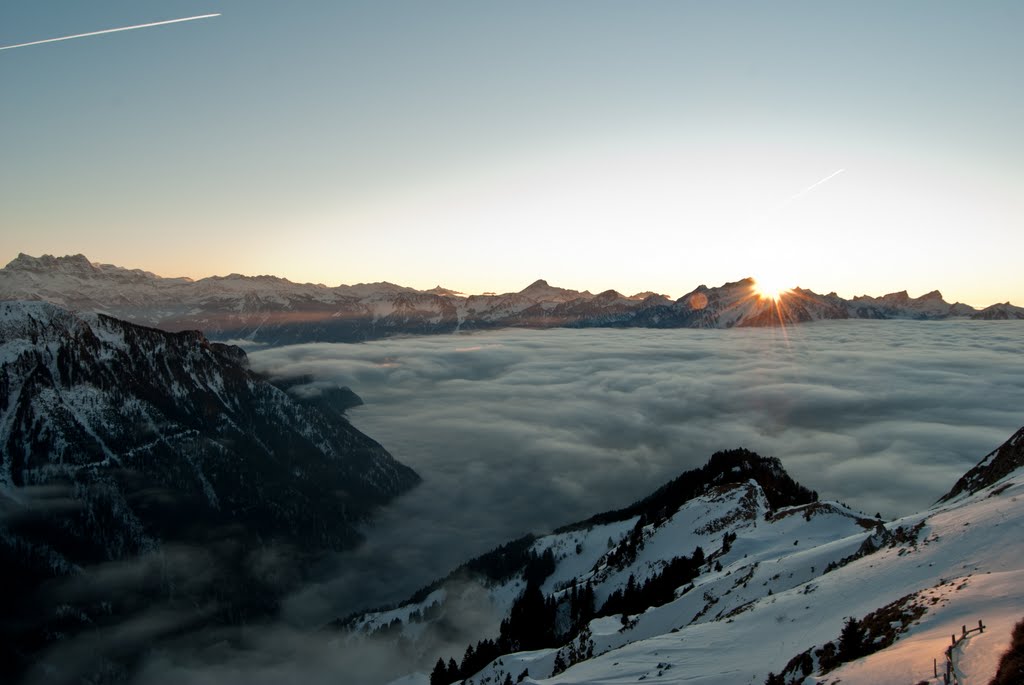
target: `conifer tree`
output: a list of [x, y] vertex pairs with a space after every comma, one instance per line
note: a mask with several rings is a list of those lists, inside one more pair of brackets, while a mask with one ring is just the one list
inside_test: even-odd
[[839, 661], [843, 663], [859, 658], [865, 654], [865, 648], [866, 630], [857, 619], [850, 617], [845, 623], [840, 635], [838, 649]]
[[430, 685], [448, 685], [449, 681], [445, 678], [447, 678], [448, 671], [442, 657], [438, 661], [430, 675]]

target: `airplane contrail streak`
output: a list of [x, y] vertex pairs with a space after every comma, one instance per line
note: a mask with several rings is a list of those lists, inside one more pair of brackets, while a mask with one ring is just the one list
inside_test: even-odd
[[801, 197], [817, 187], [844, 172], [846, 168], [841, 168], [811, 185], [805, 188], [799, 192], [791, 196], [790, 200], [795, 200]]
[[48, 43], [118, 32], [197, 20], [221, 16], [221, 13], [215, 13], [154, 22], [136, 25], [108, 29], [72, 35], [34, 41], [14, 45], [0, 46], [0, 50], [6, 50]]

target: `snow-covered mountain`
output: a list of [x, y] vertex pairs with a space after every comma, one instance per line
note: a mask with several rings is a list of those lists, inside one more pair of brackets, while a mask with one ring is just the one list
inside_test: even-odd
[[[287, 582], [252, 580], [253, 554], [282, 544], [295, 564], [311, 560], [324, 551], [352, 547], [360, 538], [356, 528], [374, 508], [418, 483], [418, 475], [392, 458], [380, 445], [351, 426], [341, 414], [324, 404], [333, 397], [298, 399], [249, 371], [241, 348], [210, 342], [196, 331], [173, 333], [138, 326], [100, 314], [78, 314], [45, 302], [0, 302], [0, 559], [6, 580], [0, 586], [5, 616], [0, 628], [5, 649], [29, 654], [59, 634], [73, 633], [114, 614], [118, 598], [101, 595], [80, 606], [65, 597], [59, 616], [49, 600], [39, 596], [45, 583], [80, 574], [86, 568], [159, 554], [164, 570], [147, 589], [155, 598], [176, 593], [179, 601], [218, 601], [220, 613], [260, 614]], [[182, 545], [222, 559], [178, 568], [190, 580], [177, 585], [164, 553]], [[151, 275], [116, 272], [129, 280], [151, 281]], [[337, 400], [350, 405], [358, 400], [339, 390]], [[13, 659], [0, 659], [0, 675], [9, 668]], [[213, 575], [229, 572], [230, 580]]]
[[[961, 682], [988, 683], [1024, 609], [1024, 433], [1024, 428], [982, 461], [931, 509], [887, 523], [837, 502], [823, 502], [788, 478], [779, 463], [742, 450], [716, 454], [705, 468], [689, 472], [638, 503], [544, 535], [517, 540], [467, 564], [398, 607], [348, 618], [343, 624], [354, 645], [369, 635], [399, 637], [407, 650], [420, 650], [429, 661], [423, 672], [403, 677], [401, 683], [580, 683], [835, 683], [868, 685], [942, 683], [951, 635], [958, 641], [948, 656]], [[451, 652], [451, 643], [468, 605], [477, 616], [492, 612], [499, 619], [462, 650]]]
[[997, 320], [1024, 319], [1024, 307], [1020, 307], [1007, 303], [998, 303], [985, 308], [971, 316], [975, 319], [988, 320]]
[[693, 327], [776, 326], [822, 319], [871, 318], [941, 319], [963, 317], [992, 319], [1024, 317], [1024, 309], [1008, 304], [994, 305], [980, 312], [965, 304], [948, 304], [937, 291], [913, 299], [905, 292], [846, 300], [833, 293], [823, 296], [798, 287], [775, 300], [757, 296], [754, 281], [749, 278], [715, 287], [701, 286], [676, 301], [650, 292], [627, 296], [611, 290], [596, 295], [552, 286], [540, 279], [518, 292], [464, 296], [439, 286], [423, 292], [389, 283], [328, 286], [317, 284], [300, 284], [272, 276], [249, 277], [236, 274], [193, 281], [186, 278], [162, 278], [148, 272], [89, 262], [83, 255], [33, 257], [21, 254], [0, 271], [0, 299], [39, 299], [82, 312], [98, 312], [166, 330], [200, 330], [213, 339], [246, 339], [274, 345], [317, 341], [346, 342], [374, 339], [399, 334], [429, 334], [503, 327]]
[[961, 303], [950, 304], [945, 302], [940, 292], [936, 290], [916, 298], [911, 298], [905, 290], [880, 297], [858, 296], [851, 301], [857, 311], [863, 310], [866, 315], [860, 318], [874, 318], [874, 313], [881, 313], [887, 318], [939, 319], [962, 316], [973, 316], [979, 312], [972, 307]]

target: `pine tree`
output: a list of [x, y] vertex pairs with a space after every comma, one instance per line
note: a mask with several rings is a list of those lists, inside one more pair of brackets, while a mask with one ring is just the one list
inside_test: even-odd
[[864, 655], [865, 649], [866, 630], [857, 619], [850, 617], [845, 623], [840, 635], [838, 649], [839, 660], [843, 663], [856, 659]]
[[461, 665], [461, 672], [469, 674], [473, 672], [472, 669], [475, 654], [473, 645], [471, 644], [467, 646]]
[[439, 658], [438, 661], [430, 675], [430, 685], [448, 685], [449, 681], [447, 679], [448, 672], [445, 664], [443, 658]]

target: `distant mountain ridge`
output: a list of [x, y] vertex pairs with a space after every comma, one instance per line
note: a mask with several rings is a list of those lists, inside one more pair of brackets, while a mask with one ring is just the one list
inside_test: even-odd
[[1024, 319], [1024, 308], [1002, 302], [981, 310], [959, 303], [948, 304], [937, 290], [913, 299], [904, 291], [879, 297], [859, 296], [847, 301], [834, 293], [822, 295], [798, 287], [775, 300], [758, 297], [753, 279], [748, 278], [714, 287], [702, 285], [677, 300], [649, 292], [627, 296], [612, 290], [596, 294], [555, 287], [540, 279], [518, 292], [464, 296], [439, 286], [425, 292], [387, 282], [329, 287], [318, 284], [300, 284], [272, 276], [216, 276], [197, 280], [159, 277], [149, 272], [90, 262], [84, 255], [35, 257], [21, 254], [0, 271], [0, 299], [45, 300], [77, 311], [102, 313], [170, 331], [198, 329], [216, 340], [244, 339], [271, 345], [311, 342], [354, 342], [404, 334], [435, 334], [509, 327], [593, 327], [718, 328], [779, 326], [824, 319]]

